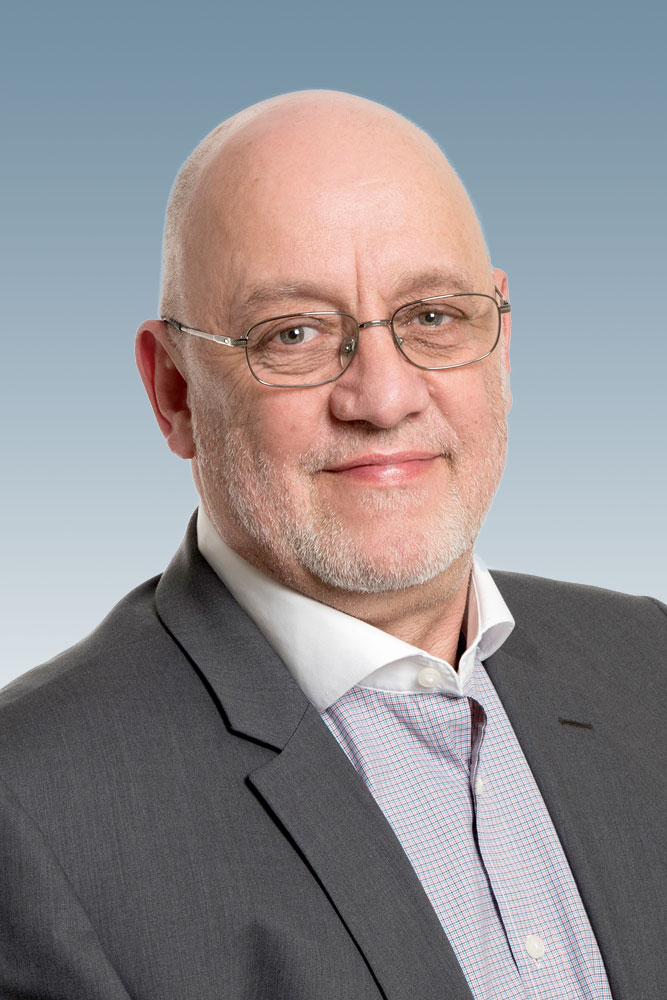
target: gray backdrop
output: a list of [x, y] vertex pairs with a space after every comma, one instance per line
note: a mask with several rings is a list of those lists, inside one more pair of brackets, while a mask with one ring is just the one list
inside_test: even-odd
[[133, 585], [163, 569], [197, 500], [187, 466], [169, 453], [153, 420], [132, 360], [132, 341], [138, 322], [156, 314], [162, 213], [175, 171], [201, 137], [220, 120], [254, 101], [295, 88], [326, 87], [347, 90], [384, 102], [422, 125], [441, 143], [471, 192], [497, 265], [509, 271], [514, 324], [511, 447], [505, 479], [480, 541], [479, 552], [490, 565], [667, 598], [665, 508], [665, 250], [664, 9], [650, 3], [464, 4], [413, 2], [260, 3], [80, 2], [13, 4], [3, 26], [2, 278], [4, 486], [1, 684], [81, 637]]

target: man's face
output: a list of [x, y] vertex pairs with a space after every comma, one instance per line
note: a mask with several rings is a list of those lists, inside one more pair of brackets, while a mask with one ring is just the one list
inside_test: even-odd
[[[209, 514], [223, 538], [250, 561], [298, 589], [308, 590], [308, 578], [348, 591], [384, 592], [426, 583], [470, 551], [503, 470], [508, 402], [506, 346], [502, 341], [488, 359], [457, 370], [428, 372], [412, 367], [398, 354], [387, 326], [361, 330], [357, 355], [339, 381], [314, 388], [270, 388], [253, 380], [242, 352], [199, 341], [191, 345], [189, 394], [196, 449], [195, 476]], [[247, 176], [233, 181], [241, 195], [220, 209], [220, 272], [207, 280], [223, 282], [225, 325], [208, 310], [205, 329], [238, 337], [259, 320], [296, 311], [337, 310], [353, 314], [359, 322], [390, 317], [399, 305], [418, 298], [460, 290], [457, 281], [467, 290], [492, 294], [494, 282], [465, 199], [431, 164], [419, 164], [413, 150], [401, 151], [389, 161], [359, 157], [337, 163], [318, 158], [315, 169], [303, 169], [309, 148], [285, 145], [270, 160], [259, 155]]]

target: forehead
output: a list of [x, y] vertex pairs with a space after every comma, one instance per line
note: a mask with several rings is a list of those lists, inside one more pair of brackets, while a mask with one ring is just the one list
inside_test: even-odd
[[440, 272], [471, 282], [486, 270], [486, 254], [478, 223], [464, 189], [440, 152], [425, 136], [406, 134], [402, 129], [348, 121], [312, 130], [302, 122], [236, 137], [218, 160], [211, 165], [203, 190], [209, 262], [217, 269], [225, 303], [262, 299], [262, 289], [298, 282], [328, 287], [372, 284], [394, 289], [406, 274]]

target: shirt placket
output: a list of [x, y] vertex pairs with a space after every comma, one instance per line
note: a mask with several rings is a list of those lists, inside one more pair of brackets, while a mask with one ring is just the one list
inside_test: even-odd
[[[529, 996], [542, 996], [540, 985], [549, 963], [547, 952], [549, 941], [548, 929], [531, 890], [534, 884], [512, 837], [507, 835], [506, 816], [507, 803], [498, 798], [495, 779], [485, 765], [484, 745], [490, 718], [479, 700], [471, 698], [472, 727], [471, 778], [471, 791], [473, 796], [477, 844], [502, 921], [512, 955]], [[480, 696], [475, 684], [475, 694]]]

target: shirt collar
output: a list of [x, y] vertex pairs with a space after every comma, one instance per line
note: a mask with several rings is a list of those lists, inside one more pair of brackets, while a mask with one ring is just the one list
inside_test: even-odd
[[460, 660], [458, 672], [449, 664], [369, 624], [292, 590], [245, 561], [221, 539], [200, 504], [197, 521], [197, 539], [200, 552], [279, 655], [312, 704], [322, 713], [356, 683], [387, 690], [424, 693], [425, 687], [417, 680], [426, 666], [438, 672], [438, 680], [428, 685], [429, 690], [457, 696], [463, 695], [470, 681], [477, 655], [484, 660], [500, 647], [514, 627], [514, 620], [488, 571], [476, 556], [473, 561], [467, 613], [467, 637], [474, 636]]

